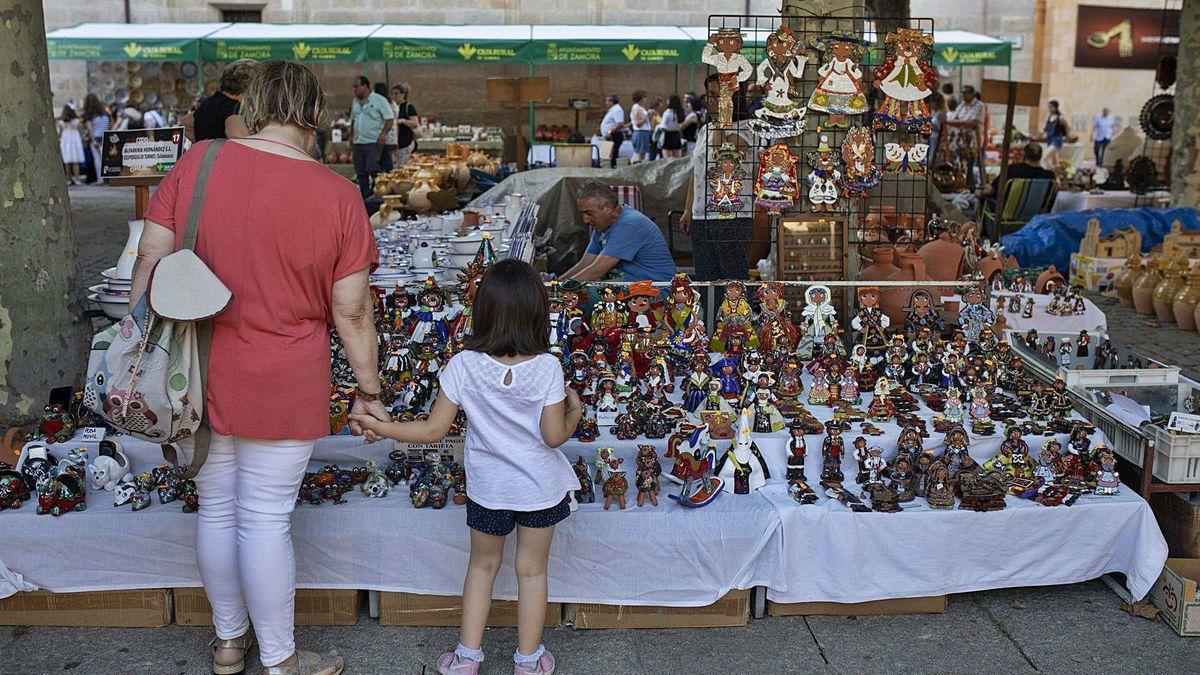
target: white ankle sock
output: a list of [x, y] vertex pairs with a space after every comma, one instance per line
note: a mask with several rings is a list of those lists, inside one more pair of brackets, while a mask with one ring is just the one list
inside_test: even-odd
[[519, 665], [530, 667], [535, 666], [545, 651], [544, 645], [539, 645], [539, 648], [531, 655], [524, 655], [520, 653], [519, 648], [514, 652], [514, 662]]
[[478, 662], [484, 662], [484, 652], [480, 649], [470, 649], [459, 643], [454, 652], [460, 659], [471, 660]]

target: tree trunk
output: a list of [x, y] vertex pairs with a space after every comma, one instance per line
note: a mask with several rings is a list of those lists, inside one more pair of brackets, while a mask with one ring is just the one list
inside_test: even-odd
[[1174, 104], [1175, 110], [1172, 137], [1172, 204], [1179, 206], [1194, 206], [1200, 203], [1200, 116], [1200, 30], [1200, 0], [1188, 0], [1183, 3], [1180, 27], [1180, 39]]
[[81, 317], [85, 309], [67, 189], [51, 103], [42, 0], [0, 0], [0, 158], [0, 294], [0, 425], [25, 424], [39, 417], [50, 388], [80, 382], [84, 373], [91, 324]]

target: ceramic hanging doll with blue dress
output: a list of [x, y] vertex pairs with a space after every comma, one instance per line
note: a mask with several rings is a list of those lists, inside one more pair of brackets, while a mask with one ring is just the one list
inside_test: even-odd
[[905, 131], [916, 134], [927, 135], [931, 133], [933, 118], [925, 101], [938, 86], [938, 74], [931, 64], [933, 53], [933, 37], [920, 29], [901, 28], [888, 34], [885, 40], [885, 57], [883, 63], [874, 69], [875, 85], [886, 97], [873, 116], [873, 128], [878, 131]]
[[751, 130], [761, 138], [778, 139], [798, 136], [804, 129], [805, 107], [792, 100], [791, 95], [795, 81], [801, 79], [808, 57], [805, 44], [795, 38], [791, 29], [786, 26], [781, 26], [766, 38], [766, 56], [756, 69], [756, 83], [765, 90], [761, 108], [754, 112], [754, 117], [747, 123]]

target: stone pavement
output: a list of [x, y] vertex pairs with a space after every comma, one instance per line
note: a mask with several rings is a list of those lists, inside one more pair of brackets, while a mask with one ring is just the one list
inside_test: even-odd
[[[1134, 618], [1120, 610], [1120, 599], [1099, 581], [1069, 586], [1012, 589], [952, 596], [946, 614], [879, 617], [798, 617], [758, 619], [741, 628], [654, 630], [548, 630], [544, 641], [558, 655], [562, 675], [777, 673], [843, 672], [864, 673], [998, 673], [1192, 672], [1200, 658], [1200, 642], [1181, 638], [1163, 623]], [[206, 646], [211, 630], [173, 626], [161, 629], [45, 628], [0, 628], [0, 673], [16, 675], [68, 672], [102, 675], [124, 673], [209, 673]], [[300, 628], [297, 632], [301, 648], [339, 650], [347, 657], [348, 673], [422, 675], [435, 672], [427, 664], [457, 640], [454, 628], [386, 628], [364, 615], [355, 626]], [[86, 186], [71, 189], [81, 267], [89, 286], [116, 259], [127, 236], [125, 221], [133, 217], [133, 189]], [[1191, 378], [1200, 377], [1200, 335], [1165, 326], [1158, 328], [1133, 311], [1094, 297], [1108, 315], [1111, 335], [1118, 343], [1136, 345], [1149, 356], [1183, 366]], [[485, 648], [491, 655], [482, 672], [486, 675], [511, 672], [509, 656], [516, 640], [513, 629], [494, 629], [485, 634]]]
[[[1102, 583], [1096, 581], [1072, 586], [1014, 589], [952, 596], [946, 614], [866, 617], [797, 617], [757, 619], [740, 628], [649, 630], [597, 630], [549, 629], [544, 635], [545, 644], [556, 654], [561, 675], [713, 675], [735, 673], [762, 675], [813, 673], [1191, 673], [1200, 659], [1200, 641], [1179, 637], [1163, 623], [1133, 617], [1121, 611], [1117, 597]], [[206, 646], [211, 629], [174, 627], [158, 629], [50, 628], [0, 628], [0, 672], [13, 675], [72, 672], [98, 675], [140, 673], [193, 675], [209, 672]], [[456, 644], [456, 629], [382, 627], [364, 615], [355, 626], [299, 628], [296, 636], [301, 649], [339, 649], [353, 675], [431, 675], [436, 654]], [[512, 672], [510, 656], [516, 640], [513, 629], [492, 629], [485, 634], [484, 647], [489, 656], [481, 673], [493, 675]]]

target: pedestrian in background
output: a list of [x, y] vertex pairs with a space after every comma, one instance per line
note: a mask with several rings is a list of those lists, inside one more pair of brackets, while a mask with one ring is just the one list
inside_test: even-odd
[[387, 84], [383, 82], [375, 82], [374, 87], [374, 92], [387, 100], [392, 111], [392, 125], [387, 131], [387, 139], [380, 157], [380, 171], [385, 173], [391, 171], [394, 167], [395, 155], [397, 148], [397, 141], [398, 123], [396, 119], [398, 111], [398, 105], [389, 98], [389, 92]]
[[635, 163], [645, 160], [649, 156], [652, 128], [648, 112], [642, 104], [647, 92], [641, 90], [633, 91], [629, 118], [632, 130], [631, 141], [633, 148], [631, 163]]
[[95, 173], [95, 182], [103, 183], [101, 155], [103, 136], [113, 125], [107, 109], [97, 96], [93, 94], [88, 94], [84, 103], [84, 124], [89, 144], [92, 163]]
[[683, 157], [683, 143], [680, 127], [684, 115], [681, 101], [677, 94], [670, 94], [666, 107], [662, 114], [658, 128], [662, 133], [662, 152], [665, 157], [674, 158]]
[[1060, 152], [1069, 133], [1069, 129], [1060, 109], [1058, 100], [1051, 100], [1048, 105], [1049, 114], [1044, 125], [1043, 134], [1039, 140], [1045, 143], [1048, 149], [1043, 160], [1043, 166], [1052, 171], [1058, 170]]
[[702, 97], [692, 92], [688, 92], [685, 97], [686, 114], [680, 124], [680, 131], [682, 139], [686, 144], [684, 149], [686, 154], [690, 154], [693, 150], [696, 142], [698, 129], [707, 122], [707, 112]]
[[145, 129], [156, 129], [165, 127], [165, 121], [157, 106], [148, 102], [144, 102], [140, 108], [142, 115], [142, 121]]
[[1092, 130], [1093, 147], [1097, 166], [1103, 166], [1106, 150], [1114, 136], [1115, 120], [1108, 107], [1104, 107], [1101, 113], [1094, 118]]
[[615, 168], [620, 149], [625, 139], [624, 131], [626, 124], [625, 112], [621, 106], [618, 95], [614, 93], [606, 97], [607, 110], [600, 124], [599, 130], [601, 136], [612, 143], [609, 160], [610, 168]]
[[391, 87], [391, 100], [396, 111], [397, 147], [395, 161], [395, 166], [402, 166], [406, 164], [417, 147], [420, 125], [418, 112], [409, 99], [411, 91], [410, 85], [402, 82]]
[[255, 61], [248, 59], [242, 59], [229, 63], [222, 72], [219, 82], [219, 88], [214, 94], [203, 101], [191, 115], [185, 116], [182, 122], [186, 135], [195, 142], [220, 138], [234, 139], [248, 136], [249, 132], [240, 114], [239, 108], [249, 82], [257, 65]]
[[655, 160], [661, 156], [662, 132], [658, 129], [662, 119], [663, 103], [662, 98], [656, 96], [650, 100], [646, 108], [651, 129], [651, 140], [649, 146], [649, 152], [648, 159]]
[[60, 136], [60, 151], [70, 186], [81, 184], [80, 178], [79, 167], [84, 160], [84, 152], [81, 131], [81, 121], [72, 104], [69, 103], [63, 106], [61, 116], [56, 125]]
[[351, 139], [354, 169], [361, 194], [364, 200], [372, 194], [373, 177], [380, 171], [380, 159], [387, 140], [387, 132], [395, 123], [394, 114], [389, 101], [372, 90], [370, 80], [364, 76], [357, 76], [353, 88], [355, 97], [351, 106]]

